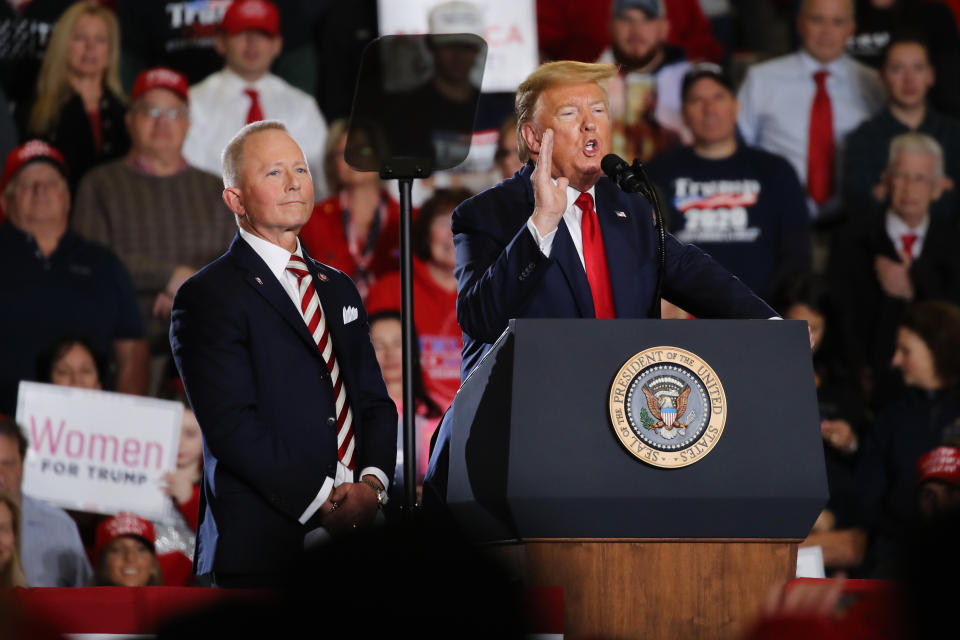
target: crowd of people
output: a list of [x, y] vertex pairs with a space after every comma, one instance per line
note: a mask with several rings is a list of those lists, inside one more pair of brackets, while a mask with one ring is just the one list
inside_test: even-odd
[[[830, 498], [806, 544], [822, 546], [827, 568], [867, 577], [889, 576], [910, 524], [957, 508], [960, 405], [960, 207], [960, 84], [952, 66], [960, 59], [959, 3], [930, 0], [600, 0], [590, 3], [545, 0], [536, 3], [540, 58], [612, 62], [619, 71], [605, 85], [615, 153], [642, 160], [663, 198], [668, 228], [679, 240], [699, 246], [787, 317], [809, 322]], [[279, 120], [303, 150], [313, 179], [315, 207], [299, 238], [308, 254], [350, 276], [366, 304], [374, 349], [391, 399], [401, 404], [399, 206], [395, 186], [347, 164], [348, 119], [360, 48], [377, 34], [375, 4], [252, 0], [192, 3], [113, 1], [6, 0], [0, 14], [0, 152], [6, 159], [0, 179], [0, 261], [14, 277], [0, 283], [0, 300], [10, 309], [0, 320], [0, 414], [14, 415], [20, 380], [171, 398], [185, 403], [177, 470], [167, 475], [165, 489], [181, 517], [177, 524], [153, 523], [128, 513], [109, 518], [64, 512], [20, 492], [27, 442], [21, 425], [0, 420], [0, 584], [11, 586], [189, 583], [182, 558], [192, 558], [203, 460], [199, 426], [172, 366], [168, 335], [175, 294], [185, 281], [226, 250], [236, 230], [221, 178], [221, 150], [242, 126], [262, 119]], [[414, 385], [419, 477], [422, 481], [431, 434], [459, 388], [464, 341], [457, 315], [458, 271], [450, 219], [460, 203], [524, 167], [516, 114], [500, 114], [489, 132], [490, 108], [473, 135], [495, 134], [498, 141], [486, 167], [447, 171], [418, 185], [412, 235], [417, 363]], [[469, 2], [437, 2], [428, 23], [482, 35]], [[438, 75], [430, 94], [451, 101], [450, 88]], [[665, 304], [664, 316], [690, 318], [687, 310]]]

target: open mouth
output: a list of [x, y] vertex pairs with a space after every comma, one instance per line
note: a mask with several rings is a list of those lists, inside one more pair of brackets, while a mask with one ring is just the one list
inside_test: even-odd
[[599, 151], [599, 144], [596, 139], [592, 139], [587, 141], [583, 148], [584, 152], [587, 156], [592, 156], [596, 155]]

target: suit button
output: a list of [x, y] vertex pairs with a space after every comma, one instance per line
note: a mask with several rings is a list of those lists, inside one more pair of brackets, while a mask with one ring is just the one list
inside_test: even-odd
[[335, 417], [328, 417], [326, 421], [327, 425], [332, 427], [336, 425], [336, 421]]

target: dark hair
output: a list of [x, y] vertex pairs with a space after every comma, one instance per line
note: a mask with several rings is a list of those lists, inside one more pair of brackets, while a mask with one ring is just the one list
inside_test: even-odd
[[774, 296], [775, 306], [781, 315], [785, 315], [791, 307], [797, 304], [802, 304], [819, 314], [826, 317], [832, 312], [829, 295], [826, 284], [823, 278], [811, 272], [802, 272], [785, 279], [778, 288]]
[[946, 387], [954, 387], [960, 384], [960, 307], [944, 301], [931, 301], [917, 302], [908, 308], [900, 324], [901, 327], [910, 330], [923, 340], [932, 353], [935, 371]]
[[[426, 417], [432, 418], [439, 417], [444, 412], [426, 392], [420, 359], [420, 353], [419, 340], [414, 329], [413, 344], [413, 393], [415, 406], [424, 408]], [[371, 314], [367, 319], [371, 329], [377, 321], [392, 319], [402, 323], [401, 311], [393, 309], [385, 309]]]
[[430, 247], [430, 228], [435, 218], [449, 210], [453, 209], [467, 199], [475, 195], [470, 191], [464, 188], [438, 189], [420, 208], [416, 218], [412, 224], [411, 233], [412, 252], [416, 257], [425, 262], [429, 262], [431, 258]]
[[683, 77], [681, 87], [681, 102], [686, 104], [688, 92], [695, 83], [704, 78], [709, 78], [724, 87], [731, 96], [736, 97], [733, 81], [730, 77], [719, 65], [708, 62], [698, 62], [692, 64], [690, 68]]
[[931, 48], [927, 37], [921, 32], [914, 30], [904, 30], [895, 33], [881, 54], [881, 60], [880, 69], [882, 69], [887, 65], [890, 53], [895, 46], [903, 44], [914, 44], [923, 48], [928, 64], [932, 64]]
[[[502, 123], [498, 132], [497, 148], [494, 157], [495, 163], [508, 155], [511, 150], [503, 147], [503, 142], [505, 137], [508, 132], [516, 132], [517, 126], [517, 117], [515, 113], [510, 113]], [[519, 149], [513, 149], [514, 152]]]
[[52, 379], [53, 368], [60, 359], [74, 346], [81, 346], [92, 356], [100, 383], [104, 389], [108, 388], [107, 381], [107, 360], [99, 350], [95, 348], [89, 339], [80, 335], [64, 335], [47, 345], [39, 354], [36, 361], [36, 379], [41, 382], [50, 383]]
[[21, 461], [25, 460], [26, 453], [28, 446], [28, 440], [24, 433], [22, 428], [13, 420], [4, 416], [0, 415], [0, 436], [5, 436], [16, 441], [17, 443]]

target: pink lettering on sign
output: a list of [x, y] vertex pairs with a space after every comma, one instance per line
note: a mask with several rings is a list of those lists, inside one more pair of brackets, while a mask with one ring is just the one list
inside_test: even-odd
[[90, 433], [75, 429], [68, 429], [65, 420], [60, 420], [58, 427], [54, 427], [49, 417], [44, 419], [42, 424], [38, 429], [36, 416], [30, 416], [30, 429], [32, 448], [42, 455], [56, 455], [60, 454], [73, 459], [82, 459], [93, 462], [120, 464], [135, 468], [149, 468], [152, 464], [157, 469], [161, 469], [164, 456], [163, 445], [154, 441], [145, 441], [135, 438], [118, 439], [114, 434]]

